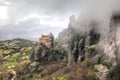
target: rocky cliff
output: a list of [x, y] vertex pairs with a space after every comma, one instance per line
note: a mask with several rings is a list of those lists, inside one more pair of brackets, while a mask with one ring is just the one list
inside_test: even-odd
[[[108, 77], [111, 80], [117, 79], [118, 80], [119, 80], [120, 76], [118, 75], [119, 71], [119, 40], [118, 41], [119, 35], [118, 36], [119, 28], [120, 19], [119, 21], [119, 15], [113, 15], [111, 18], [109, 26], [108, 33], [106, 30], [106, 34], [103, 35], [100, 30], [99, 32], [98, 29], [99, 23], [95, 22], [96, 21], [92, 21], [86, 26], [84, 22], [83, 26], [87, 29], [85, 29], [82, 31], [81, 27], [78, 27], [78, 21], [75, 18], [75, 16], [71, 16], [70, 19], [69, 25], [68, 29], [63, 30], [59, 35], [58, 40], [59, 45], [66, 49], [66, 50], [68, 54], [68, 65], [70, 65], [70, 66], [74, 63], [79, 63], [83, 61], [88, 60], [95, 66], [97, 66], [98, 71], [101, 71], [98, 74], [98, 78], [99, 76], [100, 80], [108, 80]], [[117, 72], [115, 73], [117, 74], [113, 74], [111, 73], [115, 71]], [[114, 76], [118, 76], [116, 79]], [[106, 75], [101, 75], [101, 74], [105, 74]], [[79, 25], [80, 26], [81, 26], [81, 24]], [[118, 71], [116, 71], [117, 70], [118, 68]], [[110, 75], [115, 75], [113, 76]], [[114, 70], [115, 68], [116, 70]], [[107, 35], [109, 36], [106, 36]]]
[[[42, 42], [43, 44], [38, 43], [34, 44], [34, 42], [22, 39], [17, 39], [0, 42], [0, 65], [2, 65], [0, 68], [0, 79], [3, 80], [11, 79], [24, 80], [76, 80], [120, 80], [120, 74], [119, 76], [120, 71], [119, 60], [119, 44], [120, 44], [118, 39], [119, 35], [118, 36], [119, 28], [119, 23], [120, 21], [119, 16], [112, 16], [110, 22], [108, 31], [105, 31], [106, 35], [103, 35], [99, 30], [100, 26], [98, 22], [94, 21], [92, 21], [88, 24], [79, 24], [79, 20], [76, 20], [75, 16], [71, 16], [68, 28], [59, 33], [57, 40], [53, 41], [54, 45], [53, 47], [47, 47], [45, 44], [47, 43], [48, 37], [46, 35], [43, 39], [42, 37]], [[50, 38], [48, 42], [52, 40]], [[38, 64], [34, 64], [35, 61]], [[37, 44], [38, 46], [35, 45]]]

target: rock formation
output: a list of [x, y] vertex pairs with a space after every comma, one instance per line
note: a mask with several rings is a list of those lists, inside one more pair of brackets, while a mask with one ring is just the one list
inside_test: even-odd
[[[96, 54], [94, 52], [94, 51], [96, 47], [96, 44], [99, 42], [100, 34], [96, 32], [95, 28], [92, 28], [90, 31], [83, 34], [81, 32], [77, 33], [76, 33], [74, 28], [72, 24], [70, 22], [69, 24], [69, 28], [62, 31], [59, 35], [58, 39], [58, 43], [60, 43], [63, 48], [65, 44], [67, 47], [67, 49], [66, 49], [68, 53], [68, 65], [70, 65], [74, 62], [76, 63], [84, 60], [85, 59], [93, 58], [91, 57]], [[73, 16], [69, 19], [74, 18], [74, 16]]]
[[[109, 32], [107, 34], [110, 36], [106, 37], [107, 39], [107, 43], [106, 41], [103, 45], [102, 43], [102, 47], [99, 45], [99, 43], [105, 39], [102, 40], [102, 35], [98, 30], [97, 32], [96, 26], [98, 26], [96, 22], [95, 24], [94, 22], [87, 26], [91, 26], [93, 27], [89, 29], [84, 32], [80, 32], [78, 29], [77, 32], [75, 27], [76, 21], [75, 16], [71, 16], [70, 19], [69, 27], [61, 32], [60, 33], [58, 37], [58, 40], [59, 46], [64, 47], [65, 47], [68, 54], [68, 65], [70, 65], [74, 63], [78, 63], [84, 61], [84, 60], [88, 60], [92, 62], [94, 65], [99, 64], [104, 66], [112, 73], [113, 70], [113, 73], [115, 68], [116, 74], [111, 74], [117, 76], [120, 70], [119, 71], [120, 60], [120, 53], [119, 55], [120, 49], [120, 43], [119, 38], [120, 38], [119, 34], [120, 28], [119, 29], [120, 23], [120, 15], [113, 14], [113, 16], [111, 18], [109, 26]], [[107, 74], [103, 75], [104, 77], [100, 80], [106, 80], [106, 77], [109, 73], [108, 71]], [[102, 49], [100, 48], [104, 48]], [[116, 71], [117, 69], [118, 71]], [[103, 70], [102, 72], [104, 72]], [[103, 47], [104, 46], [106, 47]], [[119, 77], [118, 78], [119, 80]]]
[[65, 54], [63, 54], [62, 50], [56, 49], [54, 46], [54, 37], [52, 33], [48, 34], [50, 35], [42, 35], [39, 39], [39, 43], [37, 47], [32, 51], [31, 52], [31, 57], [30, 57], [32, 64], [31, 62], [30, 67], [36, 67], [38, 63], [39, 64], [43, 64], [41, 63], [45, 64], [56, 61], [64, 59]]
[[42, 35], [39, 39], [39, 44], [45, 45], [45, 46], [49, 48], [53, 47], [54, 37], [52, 33], [48, 34], [50, 35]]

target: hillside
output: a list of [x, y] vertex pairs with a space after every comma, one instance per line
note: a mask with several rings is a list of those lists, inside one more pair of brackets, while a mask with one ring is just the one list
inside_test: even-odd
[[[89, 68], [86, 70], [83, 68], [89, 66], [89, 62], [87, 61], [84, 62], [76, 65], [75, 63], [72, 67], [68, 67], [67, 64], [67, 56], [63, 54], [67, 54], [64, 50], [50, 49], [51, 53], [49, 53], [48, 58], [51, 56], [52, 56], [50, 60], [46, 62], [47, 59], [42, 59], [43, 61], [43, 63], [39, 64], [37, 67], [31, 68], [29, 66], [31, 62], [29, 57], [32, 49], [33, 52], [33, 48], [37, 45], [33, 42], [28, 40], [22, 39], [12, 39], [14, 40], [10, 40], [2, 41], [0, 47], [0, 65], [1, 63], [0, 72], [0, 80], [7, 80], [11, 79], [22, 80], [55, 80], [68, 80], [72, 78], [73, 78], [72, 80], [76, 79], [85, 78], [84, 76], [86, 76], [86, 78], [90, 78], [97, 79], [97, 78], [94, 72], [90, 73], [87, 72], [93, 70]], [[53, 52], [57, 50], [61, 54], [56, 55], [56, 57], [55, 58]], [[80, 72], [81, 75], [79, 78], [79, 75], [77, 78], [76, 74], [78, 75]], [[83, 70], [86, 72], [81, 74], [81, 73]], [[56, 60], [56, 61], [53, 60], [57, 59]], [[27, 42], [27, 46], [26, 44]], [[73, 67], [75, 68], [72, 68]]]
[[3, 46], [11, 45], [12, 46], [16, 45], [21, 46], [29, 46], [35, 44], [37, 44], [37, 42], [28, 40], [26, 39], [17, 38], [10, 40], [0, 41], [0, 45]]
[[[0, 71], [0, 80], [2, 80], [1, 78], [2, 74], [3, 76], [7, 75], [7, 73], [11, 70], [15, 68], [15, 67], [20, 65], [19, 63], [29, 62], [29, 54], [30, 56], [29, 52], [33, 49], [36, 44], [37, 43], [29, 40], [21, 39], [12, 39], [14, 40], [10, 40], [2, 41], [0, 43], [0, 66], [1, 64]], [[5, 78], [4, 76], [3, 80]]]
[[[113, 67], [112, 64], [114, 62], [109, 62], [108, 58], [104, 54], [100, 54], [99, 50], [94, 50], [94, 47], [92, 47], [87, 50], [86, 49], [86, 53], [92, 49], [92, 51], [97, 54], [91, 55], [91, 58], [87, 58], [83, 61], [81, 61], [78, 63], [74, 63], [69, 66], [68, 67], [69, 61], [68, 54], [65, 50], [67, 49], [63, 48], [65, 49], [61, 48], [64, 47], [65, 43], [67, 43], [67, 41], [64, 42], [64, 40], [62, 36], [63, 35], [62, 33], [64, 33], [64, 29], [63, 32], [59, 35], [62, 37], [59, 37], [57, 38], [64, 43], [59, 44], [59, 41], [57, 41], [56, 46], [56, 48], [51, 48], [45, 57], [41, 57], [41, 61], [34, 67], [30, 67], [30, 65], [32, 62], [30, 61], [31, 51], [35, 51], [33, 50], [35, 49], [37, 44], [35, 44], [36, 42], [31, 41], [23, 39], [17, 39], [2, 41], [0, 47], [0, 66], [1, 64], [0, 71], [0, 80], [12, 80], [10, 79], [17, 80], [99, 80], [104, 79], [106, 80], [106, 76], [108, 80], [119, 80], [119, 69]], [[69, 37], [67, 34], [66, 36], [69, 38]], [[94, 37], [93, 40], [95, 40]], [[109, 76], [106, 75], [110, 74], [109, 75]], [[115, 77], [116, 76], [118, 77]]]

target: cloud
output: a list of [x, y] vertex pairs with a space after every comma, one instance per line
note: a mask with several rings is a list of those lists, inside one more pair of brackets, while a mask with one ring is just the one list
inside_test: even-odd
[[78, 12], [77, 10], [80, 8], [78, 7], [80, 3], [83, 0], [2, 0], [2, 1], [1, 5], [6, 3], [6, 5], [5, 5], [7, 8], [7, 13], [9, 17], [10, 18], [5, 21], [10, 22], [5, 24], [10, 24], [8, 23], [12, 24], [13, 22], [13, 24], [17, 22], [19, 22], [20, 19], [28, 16], [34, 14], [36, 14], [40, 16], [45, 15], [50, 15], [48, 16], [53, 15], [62, 16], [71, 15], [71, 11], [72, 12], [76, 13], [76, 11]]
[[[32, 34], [28, 31], [37, 28], [39, 29], [39, 31], [36, 29], [32, 35], [37, 35], [38, 32], [43, 31], [45, 31], [42, 33], [46, 33], [46, 31], [52, 31], [58, 34], [59, 30], [63, 29], [63, 28], [67, 27], [69, 16], [73, 14], [77, 15], [78, 17], [77, 16], [78, 23], [85, 20], [86, 21], [84, 18], [94, 19], [102, 21], [104, 21], [103, 18], [104, 18], [113, 12], [113, 10], [119, 10], [120, 6], [119, 7], [120, 0], [0, 0], [0, 7], [2, 6], [6, 7], [6, 15], [5, 15], [0, 17], [0, 36], [4, 35], [10, 35], [7, 37], [13, 37], [11, 36], [18, 37], [27, 37], [23, 35], [31, 36], [30, 35]], [[81, 25], [82, 24], [78, 24], [78, 27], [82, 28], [85, 29], [79, 25]], [[49, 27], [49, 30], [45, 27]], [[11, 30], [8, 30], [10, 26]], [[18, 28], [18, 32], [13, 30], [17, 30]], [[21, 35], [22, 31], [24, 34]], [[2, 19], [2, 17], [3, 17], [6, 19]], [[31, 18], [35, 18], [36, 19], [31, 19]], [[5, 18], [5, 16], [7, 16], [7, 18]], [[37, 27], [35, 26], [39, 26], [39, 28]], [[13, 32], [15, 33], [17, 34], [13, 34]], [[3, 10], [0, 11], [4, 12]], [[29, 32], [24, 32], [27, 31]], [[30, 34], [25, 34], [28, 33]], [[37, 19], [37, 23], [36, 21]], [[4, 36], [3, 37], [4, 40]]]
[[32, 40], [36, 40], [34, 41], [38, 40], [38, 39], [41, 35], [42, 34], [49, 34], [49, 32], [52, 32], [56, 38], [58, 34], [64, 27], [65, 26], [56, 26], [52, 27], [54, 26], [47, 24], [43, 24], [37, 23], [37, 24], [35, 23], [40, 21], [40, 19], [32, 18], [31, 18], [27, 20], [19, 23], [20, 24], [15, 25], [17, 24], [6, 25], [0, 28], [0, 40], [5, 40], [15, 38], [23, 38]]
[[119, 9], [120, 5], [119, 7], [120, 0], [2, 0], [1, 2], [6, 5], [8, 11], [7, 11], [9, 18], [7, 22], [12, 23], [20, 22], [19, 21], [20, 19], [28, 16], [34, 14], [36, 14], [40, 16], [47, 15], [51, 16], [52, 15], [56, 15], [60, 17], [60, 16], [64, 16], [73, 14], [77, 14], [78, 15], [80, 13], [85, 12], [87, 11], [88, 13], [93, 12], [92, 14], [98, 14], [98, 16], [100, 12], [102, 14], [106, 13], [110, 13], [108, 12], [113, 10], [111, 9]]
[[109, 27], [110, 20], [112, 15], [116, 13], [120, 13], [120, 7], [119, 3], [120, 5], [120, 0], [85, 0], [81, 5], [80, 10], [81, 8], [80, 13], [79, 17], [77, 14], [76, 19], [74, 16], [71, 21], [70, 19], [69, 25], [73, 27], [75, 29], [76, 29], [77, 32], [84, 31], [82, 32], [87, 32], [89, 30], [93, 27], [93, 23], [97, 24], [96, 25], [95, 27], [102, 33], [106, 33]]

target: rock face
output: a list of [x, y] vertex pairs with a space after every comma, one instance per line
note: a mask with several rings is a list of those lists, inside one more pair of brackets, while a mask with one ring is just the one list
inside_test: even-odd
[[[120, 51], [119, 41], [120, 35], [119, 37], [120, 23], [120, 14], [114, 14], [111, 19], [110, 26], [110, 31], [109, 33], [110, 37], [109, 35], [110, 40], [111, 41], [109, 41], [111, 46], [113, 46], [113, 47], [111, 51], [113, 51], [112, 55], [113, 53], [113, 57], [114, 55], [117, 62], [119, 66], [120, 64], [119, 60], [120, 61], [119, 55], [120, 57], [119, 51], [120, 53], [119, 49]], [[110, 55], [109, 53], [108, 55]], [[111, 55], [110, 57], [112, 57]]]
[[60, 33], [58, 39], [59, 40], [58, 43], [62, 43], [60, 45], [64, 47], [64, 45], [67, 45], [67, 49], [66, 49], [68, 53], [69, 57], [69, 64], [68, 62], [69, 66], [72, 62], [76, 62], [76, 63], [85, 59], [85, 58], [88, 59], [95, 55], [94, 51], [96, 47], [96, 45], [99, 41], [100, 35], [99, 33], [95, 32], [94, 28], [90, 30], [90, 32], [83, 35], [81, 34], [74, 34], [72, 30], [73, 29], [68, 29], [62, 30], [64, 31]]
[[[109, 71], [114, 68], [115, 68], [116, 65], [120, 65], [120, 53], [119, 55], [120, 49], [118, 48], [120, 48], [119, 44], [120, 44], [119, 38], [120, 38], [119, 34], [118, 34], [120, 30], [119, 25], [120, 27], [120, 15], [113, 15], [111, 18], [109, 29], [109, 32], [106, 34], [109, 34], [108, 38], [108, 42], [102, 45], [105, 46], [108, 44], [108, 46], [103, 49], [105, 50], [101, 50], [99, 46], [99, 42], [101, 37], [101, 34], [97, 32], [96, 28], [97, 24], [92, 23], [89, 25], [93, 27], [92, 28], [83, 33], [79, 31], [74, 28], [75, 26], [76, 20], [74, 16], [71, 16], [69, 25], [68, 29], [63, 30], [60, 34], [59, 33], [58, 40], [59, 46], [63, 47], [67, 52], [68, 54], [68, 65], [72, 65], [71, 64], [80, 62], [85, 60], [89, 60], [94, 64], [100, 64], [103, 66], [99, 67], [100, 74], [101, 73], [103, 74], [101, 78], [101, 80], [104, 80], [105, 78], [109, 73], [107, 72], [108, 71], [104, 72], [104, 69]], [[119, 66], [116, 68], [119, 69]], [[106, 55], [104, 54], [102, 53], [106, 53]], [[102, 74], [98, 75], [99, 76]], [[115, 64], [112, 64], [113, 63]]]
[[69, 42], [70, 42], [71, 38], [71, 31], [68, 29], [64, 29], [63, 31], [59, 33], [58, 37], [57, 41], [58, 39], [57, 43], [58, 42], [57, 46], [60, 48], [62, 48], [66, 50]]
[[[93, 57], [95, 55], [96, 55], [95, 51], [97, 46], [99, 42], [100, 36], [101, 38], [100, 34], [102, 33], [97, 33], [100, 31], [97, 31], [96, 27], [99, 25], [95, 22], [91, 22], [88, 26], [89, 27], [90, 25], [90, 29], [86, 30], [83, 30], [86, 32], [84, 32], [77, 30], [76, 29], [76, 28], [79, 29], [75, 24], [77, 23], [75, 16], [71, 16], [70, 19], [69, 25], [68, 29], [66, 29], [61, 32], [60, 33], [58, 37], [58, 40], [59, 46], [64, 47], [66, 47], [63, 49], [66, 49], [70, 58], [71, 56], [73, 57], [69, 59], [74, 61], [70, 61], [70, 63], [73, 62], [79, 62], [79, 60], [85, 59], [89, 59]], [[108, 43], [108, 47], [105, 47], [103, 51], [102, 52], [102, 53], [106, 53], [106, 55], [112, 58], [115, 58], [118, 64], [119, 62], [119, 49], [120, 51], [119, 46], [120, 48], [119, 43], [119, 38], [120, 38], [118, 33], [119, 33], [120, 29], [119, 31], [120, 27], [119, 29], [120, 23], [120, 15], [118, 14], [116, 14], [112, 16], [111, 19], [109, 27], [109, 32], [106, 34], [109, 34], [108, 38], [108, 42], [107, 42], [104, 44], [101, 45], [107, 45]]]

